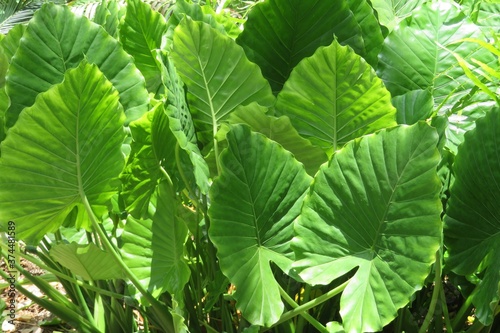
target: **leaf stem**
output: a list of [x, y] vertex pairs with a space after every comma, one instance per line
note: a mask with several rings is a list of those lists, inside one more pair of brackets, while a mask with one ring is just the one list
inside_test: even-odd
[[324, 326], [314, 318], [306, 311], [309, 309], [304, 309], [293, 316], [288, 318], [286, 315], [300, 307], [288, 294], [279, 284], [279, 288], [282, 298], [294, 309], [290, 311], [282, 315], [282, 316], [276, 325], [281, 322], [285, 317], [287, 321], [292, 318], [296, 315], [300, 315], [315, 327], [319, 332], [328, 333], [328, 331], [325, 326]]
[[418, 333], [425, 333], [433, 317], [440, 294], [440, 289], [442, 288], [441, 273], [442, 268], [441, 265], [441, 248], [436, 252], [435, 271], [434, 284], [434, 288], [430, 303], [429, 308], [423, 323], [420, 328]]
[[93, 228], [97, 233], [106, 250], [111, 254], [117, 264], [120, 266], [127, 277], [137, 289], [147, 300], [151, 304], [153, 309], [157, 314], [159, 319], [163, 320], [164, 329], [168, 332], [173, 332], [174, 330], [173, 320], [169, 315], [168, 308], [157, 300], [143, 287], [141, 283], [132, 271], [128, 267], [122, 259], [109, 240], [107, 236], [101, 228], [86, 196], [82, 195], [82, 200], [92, 224]]

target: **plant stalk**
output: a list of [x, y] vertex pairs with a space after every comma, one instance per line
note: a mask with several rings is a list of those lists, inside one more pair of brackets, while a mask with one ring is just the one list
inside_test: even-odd
[[441, 265], [441, 248], [436, 252], [435, 271], [434, 284], [434, 288], [430, 303], [429, 308], [423, 323], [420, 328], [418, 333], [425, 333], [433, 317], [440, 294], [440, 289], [442, 288], [441, 273], [442, 268]]

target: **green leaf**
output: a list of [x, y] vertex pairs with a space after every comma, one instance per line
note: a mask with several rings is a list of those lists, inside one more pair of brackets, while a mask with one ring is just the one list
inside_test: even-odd
[[[98, 68], [83, 61], [78, 67], [67, 72], [62, 83], [54, 86], [38, 96], [36, 103], [22, 112], [17, 123], [9, 131], [6, 138], [2, 143], [2, 155], [0, 159], [0, 221], [16, 220], [18, 240], [38, 241], [48, 232], [54, 231], [64, 222], [65, 218], [75, 207], [81, 208], [85, 199], [99, 212], [98, 206], [107, 204], [117, 189], [117, 177], [123, 166], [123, 158], [121, 147], [124, 137], [123, 125], [125, 118], [119, 100], [118, 93]], [[81, 213], [77, 225], [86, 226], [88, 222]]]
[[129, 213], [136, 217], [144, 217], [147, 211], [148, 204], [156, 186], [164, 171], [168, 173], [178, 189], [198, 187], [202, 194], [208, 193], [209, 173], [208, 167], [199, 150], [192, 120], [184, 96], [183, 84], [170, 60], [167, 62], [168, 69], [160, 62], [162, 73], [162, 80], [167, 92], [167, 102], [163, 105], [157, 104], [153, 110], [139, 120], [130, 124], [133, 141], [130, 145], [132, 149], [125, 168], [121, 176], [124, 187], [121, 194], [125, 201]]
[[221, 174], [215, 179], [210, 191], [211, 205], [208, 212], [211, 221], [209, 235], [217, 249], [222, 271], [236, 287], [234, 297], [237, 301], [236, 305], [246, 319], [254, 325], [269, 326], [278, 320], [284, 309], [277, 283], [273, 276], [270, 260], [287, 274], [291, 267], [293, 256], [290, 245], [293, 234], [293, 222], [299, 213], [303, 198], [311, 180], [302, 166], [292, 156], [279, 145], [260, 134], [251, 132], [246, 125], [234, 125], [227, 135], [228, 148], [221, 153]]
[[334, 35], [344, 44], [348, 44], [358, 51], [363, 49], [362, 31], [348, 5], [346, 1], [326, 1], [316, 0], [312, 1], [290, 0], [269, 0], [256, 4], [250, 12], [243, 31], [236, 40], [244, 49], [249, 59], [259, 65], [265, 78], [270, 82], [273, 92], [278, 93], [289, 76], [292, 70], [303, 58], [311, 56], [318, 47], [328, 45], [334, 40]]
[[61, 82], [66, 71], [77, 66], [86, 57], [90, 63], [96, 64], [119, 93], [120, 101], [124, 108], [127, 118], [127, 122], [139, 118], [147, 109], [148, 97], [144, 84], [144, 80], [133, 63], [132, 58], [121, 48], [120, 43], [107, 34], [101, 27], [80, 16], [73, 14], [67, 6], [59, 6], [49, 3], [43, 5], [30, 22], [9, 68], [7, 84], [7, 91], [11, 100], [11, 105], [7, 113], [7, 126], [10, 127], [14, 124], [23, 108], [33, 105], [36, 97], [39, 93], [46, 91], [54, 85]]
[[395, 118], [395, 110], [391, 103], [391, 96], [373, 70], [368, 64], [349, 47], [340, 45], [336, 40], [330, 46], [319, 48], [313, 56], [305, 59], [295, 67], [284, 87], [278, 96], [276, 106], [278, 114], [288, 116], [299, 134], [324, 150], [330, 155], [337, 149], [350, 140], [386, 127], [396, 125]]
[[126, 7], [119, 4], [117, 0], [103, 0], [96, 9], [95, 15], [93, 21], [103, 27], [109, 35], [117, 39], [119, 34], [118, 31], [119, 23], [124, 13]]
[[267, 109], [255, 103], [239, 107], [231, 114], [227, 120], [231, 124], [246, 124], [250, 126], [253, 131], [262, 133], [268, 138], [277, 142], [283, 146], [286, 150], [290, 151], [299, 162], [303, 163], [305, 168], [309, 175], [314, 175], [318, 170], [320, 165], [327, 161], [327, 155], [318, 147], [313, 145], [307, 140], [301, 137], [291, 123], [289, 118], [285, 116], [277, 117], [266, 115]]
[[481, 38], [482, 34], [479, 28], [469, 21], [459, 9], [456, 4], [450, 1], [428, 2], [414, 12], [412, 16], [401, 23], [386, 39], [379, 57], [378, 73], [393, 96], [398, 96], [413, 90], [423, 90], [430, 89], [435, 103], [434, 108], [440, 110], [440, 114], [444, 114], [452, 109], [457, 102], [469, 93], [473, 85], [460, 67], [457, 60], [450, 52], [454, 52], [467, 60], [474, 58], [488, 64], [495, 60], [491, 54], [477, 45], [465, 42], [457, 43], [456, 41], [464, 38], [473, 37]]
[[406, 17], [411, 16], [413, 11], [419, 6], [427, 0], [407, 0], [403, 1], [397, 0], [371, 0], [371, 3], [374, 9], [377, 13], [380, 24], [386, 27], [391, 32], [399, 23], [402, 20]]
[[422, 287], [441, 242], [441, 204], [439, 196], [441, 186], [436, 170], [440, 157], [436, 147], [438, 136], [435, 130], [423, 122], [410, 126], [402, 126], [385, 130], [354, 140], [335, 153], [329, 163], [322, 166], [316, 175], [295, 227], [296, 236], [291, 244], [297, 259], [294, 266], [305, 281], [311, 284], [327, 284], [351, 271], [355, 272], [341, 296], [340, 311], [346, 332], [368, 332], [379, 331], [397, 316], [397, 310], [409, 302], [413, 293]]
[[116, 262], [112, 255], [102, 250], [94, 244], [78, 244], [73, 242], [69, 244], [58, 244], [52, 247], [50, 251], [50, 255], [63, 266], [70, 270], [73, 274], [81, 276], [85, 280], [99, 280], [116, 279], [125, 278], [121, 268]]
[[398, 124], [406, 124], [411, 125], [421, 120], [425, 120], [430, 117], [433, 111], [434, 103], [431, 92], [428, 90], [413, 90], [401, 95], [397, 96], [392, 99], [392, 103], [396, 108], [397, 112], [396, 117]]
[[146, 81], [146, 85], [149, 92], [156, 93], [162, 84], [161, 75], [161, 71], [157, 64], [155, 54], [153, 51], [161, 48], [162, 38], [167, 30], [167, 25], [163, 16], [157, 12], [153, 11], [149, 5], [139, 0], [127, 0], [127, 10], [124, 22], [120, 29], [120, 40], [123, 45], [125, 51], [132, 55], [136, 65], [143, 75]]
[[363, 40], [363, 48], [360, 50], [355, 49], [359, 55], [361, 55], [371, 66], [376, 67], [378, 60], [378, 54], [383, 46], [384, 37], [378, 20], [373, 9], [367, 0], [347, 0], [349, 7], [353, 13], [356, 20], [361, 29]]
[[444, 238], [449, 254], [446, 266], [458, 274], [465, 275], [482, 272], [482, 278], [473, 295], [472, 301], [476, 308], [476, 317], [485, 325], [490, 325], [493, 320], [494, 309], [500, 298], [500, 212], [497, 205], [500, 200], [500, 159], [498, 149], [500, 145], [500, 109], [494, 108], [488, 112], [484, 117], [476, 121], [476, 128], [466, 133], [464, 143], [459, 147], [453, 166], [455, 180], [450, 190], [451, 196], [446, 210]]
[[175, 29], [172, 58], [180, 76], [188, 88], [188, 100], [196, 129], [203, 144], [210, 142], [217, 131], [221, 121], [238, 106], [256, 102], [264, 106], [270, 106], [275, 102], [268, 82], [263, 78], [259, 69], [256, 65], [247, 60], [243, 50], [230, 38], [221, 34], [203, 22], [196, 22], [186, 17]]
[[[162, 176], [160, 168], [160, 157], [155, 154], [151, 130], [151, 123], [156, 112], [164, 113], [161, 104], [157, 104], [153, 110], [146, 113], [141, 118], [130, 123], [129, 127], [132, 134], [131, 151], [124, 169], [120, 176], [123, 186], [120, 194], [125, 204], [125, 208], [130, 215], [137, 217], [142, 217], [146, 216], [150, 200]], [[165, 146], [173, 145], [173, 142], [163, 142]], [[170, 158], [175, 158], [171, 155]]]
[[175, 197], [173, 191], [166, 182], [161, 182], [158, 188], [157, 205], [152, 219], [136, 219], [129, 215], [122, 236], [123, 246], [121, 250], [124, 261], [134, 274], [153, 295], [157, 296], [165, 291], [173, 293], [181, 291], [189, 279], [190, 271], [183, 257], [183, 250], [188, 230], [186, 225], [180, 217], [182, 205]]

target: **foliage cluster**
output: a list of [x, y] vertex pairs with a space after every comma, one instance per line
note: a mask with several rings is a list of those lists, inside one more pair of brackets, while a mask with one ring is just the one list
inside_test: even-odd
[[[234, 1], [200, 3], [102, 0], [83, 15], [64, 5], [44, 4], [25, 25], [17, 25], [0, 38], [0, 228], [6, 232], [0, 253], [25, 258], [49, 272], [43, 277], [32, 276], [16, 262], [11, 265], [28, 279], [18, 283], [18, 289], [80, 332], [367, 332], [387, 330], [398, 332], [452, 331], [488, 332], [500, 329], [500, 176], [499, 39], [500, 5], [499, 1], [351, 0], [268, 0], [256, 4]], [[458, 288], [462, 299], [455, 314], [448, 313], [446, 285]], [[34, 296], [22, 286], [27, 282], [37, 285], [47, 297]], [[46, 282], [51, 279], [60, 281], [67, 293], [63, 295]], [[16, 239], [26, 247], [9, 246], [14, 223]]]

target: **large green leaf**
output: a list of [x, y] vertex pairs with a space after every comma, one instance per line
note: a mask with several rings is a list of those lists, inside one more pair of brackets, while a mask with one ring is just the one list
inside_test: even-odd
[[305, 281], [311, 284], [327, 284], [353, 270], [354, 274], [341, 296], [340, 311], [346, 332], [368, 332], [378, 331], [396, 317], [397, 310], [408, 303], [413, 293], [422, 287], [441, 241], [441, 204], [439, 196], [441, 186], [436, 170], [440, 157], [436, 147], [438, 136], [435, 130], [423, 122], [414, 125], [392, 128], [354, 140], [333, 155], [332, 160], [321, 167], [305, 200], [302, 211], [295, 228], [296, 236], [292, 243], [297, 260], [294, 266]]
[[349, 47], [340, 45], [336, 40], [330, 46], [319, 48], [313, 56], [305, 59], [295, 67], [284, 87], [278, 96], [276, 106], [278, 114], [289, 116], [293, 125], [301, 135], [330, 154], [350, 140], [386, 127], [395, 125], [395, 110], [391, 103], [391, 96], [371, 67]]
[[342, 43], [351, 45], [355, 50], [363, 50], [362, 31], [348, 5], [347, 1], [329, 1], [315, 0], [311, 1], [293, 0], [269, 0], [258, 4], [250, 12], [243, 31], [237, 39], [238, 44], [242, 45], [249, 59], [259, 65], [265, 78], [269, 81], [275, 93], [279, 92], [294, 67], [304, 58], [312, 55], [318, 47], [328, 45], [333, 41], [335, 35]]
[[172, 57], [179, 74], [188, 87], [188, 101], [190, 105], [195, 127], [204, 144], [210, 142], [215, 134], [221, 121], [238, 106], [256, 102], [264, 106], [270, 106], [275, 102], [269, 84], [262, 76], [258, 67], [247, 59], [242, 48], [235, 44], [234, 40], [220, 33], [203, 22], [196, 22], [187, 17], [175, 29]]
[[[85, 199], [97, 209], [97, 205], [105, 205], [117, 189], [117, 177], [123, 166], [123, 158], [121, 147], [124, 137], [123, 125], [125, 118], [119, 100], [118, 93], [98, 68], [83, 61], [78, 67], [67, 72], [62, 83], [54, 86], [38, 96], [36, 103], [22, 112], [17, 123], [11, 128], [2, 144], [2, 153], [0, 163], [0, 222], [14, 220], [17, 224], [17, 238], [25, 240], [39, 240], [48, 232], [56, 230], [76, 205], [80, 210]], [[88, 223], [81, 213], [77, 224]]]
[[135, 219], [130, 215], [122, 235], [123, 246], [121, 250], [124, 261], [131, 270], [141, 281], [146, 288], [156, 296], [165, 291], [172, 293], [180, 292], [189, 279], [190, 271], [183, 257], [183, 250], [187, 235], [187, 227], [180, 217], [182, 208], [182, 204], [175, 198], [173, 190], [165, 181], [158, 186], [157, 205], [151, 219]]
[[451, 51], [456, 53], [466, 60], [473, 58], [489, 64], [495, 60], [489, 52], [475, 44], [466, 42], [456, 43], [459, 39], [471, 37], [481, 38], [482, 34], [479, 28], [467, 19], [454, 2], [450, 1], [427, 2], [413, 12], [412, 16], [403, 21], [386, 39], [379, 60], [378, 73], [394, 97], [415, 90], [423, 90], [430, 89], [435, 103], [434, 107], [444, 113], [451, 110], [456, 103], [470, 92], [474, 85], [464, 73]]
[[449, 253], [447, 266], [458, 274], [467, 275], [475, 273], [483, 273], [472, 299], [473, 303], [476, 307], [476, 317], [487, 326], [492, 323], [494, 310], [500, 299], [500, 212], [498, 203], [500, 202], [500, 159], [499, 155], [500, 137], [500, 109], [496, 108], [490, 111], [482, 118], [476, 121], [476, 129], [465, 134], [464, 143], [459, 147], [453, 166], [455, 180], [450, 190], [451, 196], [446, 210], [444, 239]]
[[122, 48], [120, 43], [107, 34], [101, 27], [91, 22], [86, 18], [74, 14], [65, 6], [58, 6], [50, 3], [43, 5], [30, 22], [10, 65], [7, 83], [7, 91], [11, 100], [11, 105], [7, 113], [7, 124], [10, 128], [14, 124], [23, 108], [33, 105], [38, 94], [47, 90], [54, 85], [61, 82], [67, 70], [75, 67], [86, 57], [90, 63], [95, 63], [119, 93], [120, 101], [124, 108], [128, 121], [139, 118], [147, 109], [148, 96], [144, 84], [144, 80], [133, 63], [132, 59]]
[[84, 280], [94, 280], [117, 279], [124, 278], [124, 273], [112, 255], [102, 250], [94, 244], [78, 244], [73, 242], [69, 244], [58, 244], [52, 247], [50, 251], [50, 255], [63, 266], [69, 269], [73, 274], [81, 276]]
[[162, 38], [167, 29], [167, 25], [165, 19], [160, 13], [153, 11], [149, 5], [139, 0], [127, 0], [127, 10], [124, 22], [120, 29], [120, 39], [125, 50], [134, 57], [134, 62], [145, 78], [147, 87], [149, 92], [156, 93], [162, 84], [161, 75], [161, 71], [157, 64], [155, 54], [153, 51], [161, 48]]
[[211, 222], [209, 233], [210, 237], [217, 249], [222, 271], [236, 287], [235, 297], [237, 306], [245, 318], [255, 325], [270, 326], [278, 320], [284, 307], [281, 301], [278, 285], [273, 276], [270, 260], [284, 271], [289, 272], [294, 254], [289, 247], [293, 234], [293, 222], [300, 211], [302, 201], [311, 179], [300, 164], [278, 144], [266, 138], [261, 133], [253, 133], [246, 125], [234, 125], [227, 135], [228, 148], [220, 154], [221, 172], [219, 177], [215, 179], [210, 191], [211, 205], [208, 212]]
[[320, 165], [327, 161], [327, 156], [322, 149], [313, 145], [306, 139], [300, 136], [297, 131], [292, 125], [289, 118], [285, 116], [277, 117], [270, 116], [266, 114], [268, 109], [255, 103], [239, 107], [231, 114], [227, 120], [231, 124], [246, 124], [250, 126], [253, 131], [262, 133], [272, 140], [276, 141], [283, 146], [286, 150], [290, 151], [299, 162], [303, 163], [306, 170], [310, 175], [314, 175], [318, 170]]

